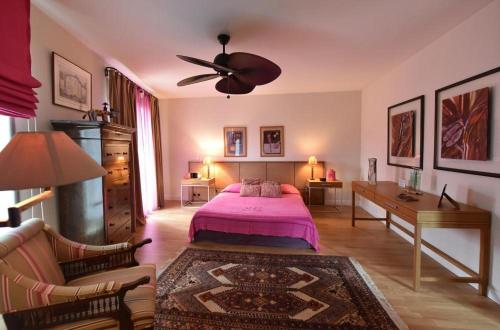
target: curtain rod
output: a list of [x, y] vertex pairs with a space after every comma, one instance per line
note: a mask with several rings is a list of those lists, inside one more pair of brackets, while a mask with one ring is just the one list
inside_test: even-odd
[[158, 98], [154, 95], [143, 88], [136, 83], [124, 74], [117, 69], [113, 67], [105, 67], [105, 76], [108, 77], [109, 75], [109, 71], [114, 71], [124, 77], [138, 88], [143, 92], [153, 97], [158, 100]]

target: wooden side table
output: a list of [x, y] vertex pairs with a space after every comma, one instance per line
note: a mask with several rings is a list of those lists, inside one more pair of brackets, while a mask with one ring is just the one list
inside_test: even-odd
[[[308, 192], [308, 205], [311, 209], [311, 189], [321, 189], [323, 190], [334, 189], [334, 203], [333, 207], [339, 214], [341, 211], [338, 206], [337, 201], [337, 189], [341, 189], [341, 193], [342, 195], [343, 182], [339, 180], [331, 181], [322, 181], [314, 179], [309, 179], [306, 184], [306, 188]], [[317, 211], [320, 212], [331, 212], [329, 211]], [[342, 204], [342, 197], [341, 202]]]
[[[210, 201], [211, 193], [211, 189], [215, 189], [215, 178], [203, 178], [199, 179], [183, 179], [180, 186], [181, 192], [180, 200], [181, 204], [181, 207], [188, 207], [186, 206], [196, 207], [195, 203], [196, 204], [204, 203]], [[207, 201], [192, 201], [190, 194], [185, 202], [184, 199], [184, 188], [197, 188], [195, 187], [202, 188], [207, 188]], [[200, 206], [202, 205], [197, 205]]]

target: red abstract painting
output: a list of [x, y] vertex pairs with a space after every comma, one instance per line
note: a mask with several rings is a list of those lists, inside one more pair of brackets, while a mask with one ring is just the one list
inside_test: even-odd
[[446, 99], [442, 101], [441, 144], [441, 157], [451, 159], [474, 160], [488, 160], [488, 149], [489, 139], [488, 135], [489, 113], [489, 87], [484, 88]]
[[391, 155], [395, 157], [414, 157], [414, 125], [415, 111], [409, 111], [398, 114], [391, 117]]

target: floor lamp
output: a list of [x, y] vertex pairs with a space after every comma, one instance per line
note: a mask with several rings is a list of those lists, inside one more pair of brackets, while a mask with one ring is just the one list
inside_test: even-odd
[[44, 188], [43, 192], [16, 204], [8, 209], [9, 217], [8, 222], [1, 225], [14, 227], [19, 226], [21, 222], [21, 213], [26, 210], [54, 196], [54, 187], [82, 181], [93, 178], [104, 176], [107, 172], [87, 154], [70, 138], [63, 132], [53, 131], [51, 132], [21, 132], [16, 134], [0, 153], [0, 190], [16, 190], [38, 188]]

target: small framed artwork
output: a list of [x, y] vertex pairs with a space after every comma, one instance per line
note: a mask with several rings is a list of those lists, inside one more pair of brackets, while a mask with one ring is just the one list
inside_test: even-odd
[[260, 128], [261, 152], [261, 157], [284, 157], [284, 126], [264, 126]]
[[224, 127], [224, 157], [247, 157], [247, 136], [246, 127]]
[[494, 177], [500, 177], [500, 96], [500, 67], [488, 71], [439, 89], [435, 91], [435, 125], [434, 148], [434, 169]]
[[388, 109], [387, 154], [387, 165], [409, 168], [423, 168], [423, 149], [424, 127], [424, 115], [425, 97], [422, 95], [417, 97], [410, 99], [389, 107]]
[[52, 78], [53, 82], [53, 103], [65, 107], [85, 112], [91, 110], [92, 106], [92, 75], [88, 72], [56, 53], [52, 52], [53, 68], [53, 74]]

